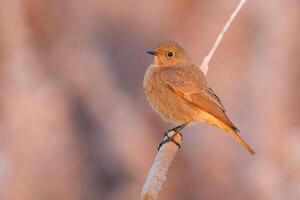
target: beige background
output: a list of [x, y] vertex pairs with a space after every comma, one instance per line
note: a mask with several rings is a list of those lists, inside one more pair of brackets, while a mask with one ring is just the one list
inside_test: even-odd
[[[202, 0], [144, 0], [111, 1], [88, 0], [1, 0], [0, 7], [0, 200], [101, 200], [138, 199], [144, 181], [155, 155], [163, 132], [173, 126], [162, 121], [151, 109], [146, 100], [142, 86], [143, 74], [153, 58], [144, 52], [152, 49], [160, 40], [170, 38], [178, 40], [199, 65], [210, 49], [216, 37], [238, 1]], [[185, 128], [183, 145], [169, 173], [169, 178], [161, 193], [161, 199], [210, 199], [219, 200], [258, 199], [263, 200], [300, 199], [300, 104], [299, 83], [300, 73], [299, 58], [300, 46], [299, 1], [267, 0], [249, 0], [237, 17], [212, 60], [208, 74], [208, 82], [224, 102], [228, 114], [240, 130], [241, 134], [256, 151], [258, 155], [252, 158], [233, 140], [219, 129], [204, 124]]]

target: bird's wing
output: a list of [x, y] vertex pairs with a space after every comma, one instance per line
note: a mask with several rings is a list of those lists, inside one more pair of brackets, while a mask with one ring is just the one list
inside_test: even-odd
[[225, 113], [225, 109], [218, 96], [214, 92], [214, 91], [207, 86], [205, 81], [201, 81], [205, 78], [203, 74], [199, 73], [188, 74], [182, 69], [174, 67], [173, 68], [165, 68], [161, 73], [161, 77], [165, 84], [175, 93], [179, 95], [187, 101], [212, 115], [237, 131], [238, 130], [229, 119]]

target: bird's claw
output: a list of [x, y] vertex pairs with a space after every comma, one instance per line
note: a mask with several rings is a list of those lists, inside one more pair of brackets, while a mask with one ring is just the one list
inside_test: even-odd
[[[181, 145], [173, 138], [175, 138], [177, 134], [179, 134], [181, 137], [182, 139], [182, 134], [180, 133], [178, 133], [174, 130], [175, 129], [179, 128], [177, 127], [174, 128], [165, 133], [164, 136], [163, 140], [161, 141], [158, 147], [158, 152], [162, 146], [163, 145], [169, 142], [172, 142], [178, 146], [178, 149], [180, 149]], [[175, 131], [175, 132], [171, 137], [167, 134], [172, 131]], [[164, 138], [167, 137], [166, 139]]]

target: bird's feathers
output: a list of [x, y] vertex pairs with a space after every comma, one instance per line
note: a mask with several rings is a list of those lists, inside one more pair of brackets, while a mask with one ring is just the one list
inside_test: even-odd
[[190, 103], [198, 107], [204, 111], [207, 112], [231, 127], [235, 130], [238, 130], [229, 119], [225, 113], [225, 109], [218, 96], [207, 86], [204, 75], [203, 73], [191, 73], [187, 75], [184, 71], [185, 69], [179, 66], [177, 67], [165, 67], [161, 71], [161, 78], [170, 89], [175, 93], [179, 95]]
[[[165, 67], [161, 71], [161, 78], [167, 86], [172, 91], [193, 105], [208, 113], [212, 116], [217, 119], [216, 125], [226, 131], [230, 135], [239, 143], [246, 148], [248, 152], [252, 155], [256, 154], [249, 145], [241, 138], [237, 132], [239, 131], [229, 119], [226, 114], [225, 109], [219, 97], [215, 94], [213, 90], [207, 86], [203, 72], [197, 73], [188, 73], [188, 74], [184, 72], [185, 69], [179, 66], [177, 67]], [[194, 70], [188, 69], [192, 71]], [[191, 67], [194, 68], [194, 66]]]

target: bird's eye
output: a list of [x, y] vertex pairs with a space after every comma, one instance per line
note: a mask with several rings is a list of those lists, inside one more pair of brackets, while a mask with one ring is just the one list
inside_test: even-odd
[[167, 53], [168, 57], [171, 57], [175, 54], [171, 51]]

